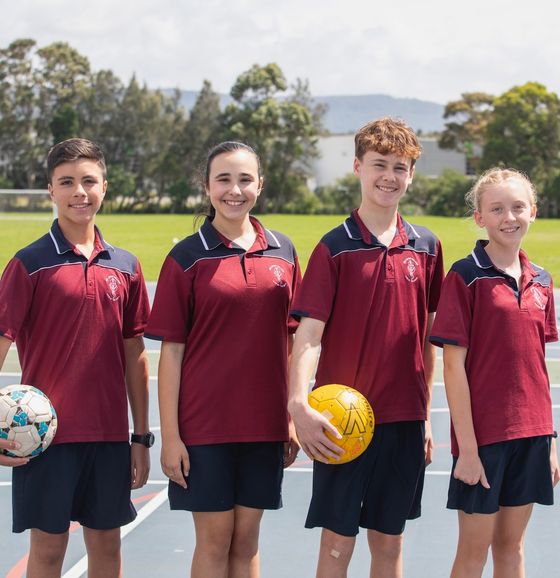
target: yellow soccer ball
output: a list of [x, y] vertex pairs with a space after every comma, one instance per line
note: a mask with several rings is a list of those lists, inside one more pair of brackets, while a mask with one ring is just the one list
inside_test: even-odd
[[334, 425], [342, 436], [342, 439], [335, 439], [328, 432], [326, 436], [346, 451], [338, 459], [328, 459], [331, 464], [339, 464], [349, 462], [363, 453], [373, 438], [375, 420], [373, 411], [367, 399], [358, 391], [350, 387], [338, 384], [328, 384], [317, 388], [309, 393], [309, 405], [320, 413]]

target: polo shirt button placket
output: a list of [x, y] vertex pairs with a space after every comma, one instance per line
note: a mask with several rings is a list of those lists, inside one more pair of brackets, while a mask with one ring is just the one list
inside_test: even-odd
[[93, 298], [95, 295], [95, 285], [93, 269], [88, 265], [86, 265], [86, 275], [87, 273], [86, 282], [86, 294], [88, 298]]
[[246, 255], [245, 258], [246, 275], [247, 287], [256, 287], [256, 277], [254, 267], [254, 262], [250, 255]]
[[386, 279], [391, 281], [394, 280], [395, 276], [395, 272], [394, 261], [393, 257], [388, 253], [387, 252], [386, 259]]

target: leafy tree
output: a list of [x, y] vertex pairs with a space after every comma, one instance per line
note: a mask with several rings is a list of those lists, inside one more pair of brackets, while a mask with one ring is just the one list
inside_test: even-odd
[[83, 125], [81, 131], [82, 136], [101, 143], [110, 165], [116, 162], [119, 150], [120, 136], [118, 130], [120, 126], [119, 117], [125, 88], [121, 80], [110, 70], [102, 70], [92, 74], [91, 79], [91, 87], [84, 102]]
[[446, 169], [439, 177], [431, 181], [429, 200], [426, 211], [428, 214], [445, 216], [462, 217], [466, 215], [467, 211], [465, 200], [465, 195], [472, 186], [472, 179], [466, 177], [461, 173], [457, 171]]
[[42, 169], [39, 160], [42, 149], [37, 143], [35, 84], [35, 78], [32, 58], [36, 43], [31, 39], [21, 39], [13, 42], [5, 49], [0, 49], [0, 155], [5, 159], [1, 169], [5, 179], [12, 182], [16, 188], [34, 188], [37, 172]]
[[145, 210], [158, 210], [162, 199], [167, 195], [169, 187], [181, 176], [180, 162], [175, 155], [174, 144], [184, 129], [185, 115], [179, 103], [179, 93], [169, 97], [158, 91], [151, 91], [145, 84], [141, 86], [133, 75], [123, 94], [115, 121], [114, 157], [111, 162], [115, 162], [121, 166], [125, 174], [134, 175], [135, 183], [134, 195], [126, 197], [124, 191], [119, 202], [115, 204], [116, 210], [141, 208]]
[[539, 190], [543, 191], [541, 213], [545, 216], [551, 215], [552, 208], [547, 201], [551, 193], [551, 188], [560, 171], [560, 100], [556, 94], [547, 90], [544, 85], [534, 82], [530, 82], [520, 86], [514, 87], [496, 99], [492, 118], [487, 127], [486, 136], [486, 144], [482, 161], [483, 168], [497, 165], [512, 166], [525, 172], [534, 182]]
[[262, 67], [257, 65], [240, 75], [231, 90], [233, 101], [224, 112], [223, 121], [228, 137], [244, 141], [254, 146], [260, 156], [265, 182], [265, 194], [259, 198], [261, 209], [265, 206], [272, 211], [278, 211], [287, 203], [302, 194], [308, 172], [308, 162], [313, 156], [318, 154], [316, 145], [317, 137], [321, 131], [321, 109], [314, 106], [306, 83], [298, 81], [288, 96], [282, 95], [288, 88], [286, 80], [279, 66], [273, 63]]
[[88, 99], [88, 95], [91, 89], [90, 65], [88, 59], [66, 43], [56, 42], [38, 50], [39, 64], [35, 74], [38, 89], [37, 94], [37, 107], [39, 113], [37, 117], [38, 141], [45, 150], [54, 143], [66, 138], [79, 136], [83, 126], [84, 104]]
[[359, 207], [361, 200], [361, 191], [360, 182], [353, 173], [349, 173], [344, 176], [336, 180], [335, 184], [326, 186], [321, 188], [317, 191], [317, 195], [322, 203], [322, 210], [327, 213], [332, 214], [345, 214], [349, 213], [355, 208]]
[[220, 106], [220, 97], [213, 89], [211, 84], [208, 80], [204, 80], [202, 88], [189, 115], [185, 128], [184, 134], [186, 155], [186, 167], [189, 174], [194, 175], [205, 158], [209, 148], [216, 144], [223, 129], [220, 123], [222, 112]]
[[60, 105], [54, 112], [50, 124], [50, 128], [53, 140], [54, 143], [71, 138], [75, 137], [80, 134], [80, 123], [78, 113], [75, 108], [69, 104], [65, 103]]
[[439, 146], [444, 149], [451, 149], [466, 153], [469, 166], [473, 172], [478, 171], [480, 163], [480, 155], [485, 143], [486, 127], [492, 116], [494, 97], [488, 93], [478, 92], [467, 92], [462, 94], [460, 100], [449, 102], [444, 109], [444, 119], [450, 119], [445, 125], [445, 129], [441, 134], [439, 140]]

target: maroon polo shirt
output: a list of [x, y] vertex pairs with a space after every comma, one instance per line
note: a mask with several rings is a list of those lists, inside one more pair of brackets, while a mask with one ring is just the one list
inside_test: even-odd
[[257, 220], [251, 219], [259, 235], [248, 252], [219, 235], [208, 219], [198, 232], [178, 243], [166, 258], [161, 271], [146, 334], [155, 339], [185, 344], [178, 407], [180, 436], [186, 444], [195, 445], [235, 442], [283, 441], [288, 439], [287, 392], [287, 353], [288, 333], [295, 331], [296, 325], [289, 317], [290, 304], [300, 282], [301, 275], [295, 250], [289, 239], [279, 233], [265, 230]]
[[149, 302], [139, 262], [134, 256], [105, 242], [97, 228], [94, 250], [89, 260], [67, 241], [55, 220], [49, 233], [18, 252], [7, 266], [0, 281], [0, 334], [16, 342], [22, 371], [22, 382], [38, 387], [50, 398], [58, 414], [58, 431], [53, 443], [97, 441], [128, 441], [128, 413], [125, 371], [124, 339], [143, 335], [149, 312]]
[[[553, 433], [550, 387], [545, 361], [545, 343], [557, 340], [552, 279], [546, 271], [530, 262], [524, 252], [519, 252], [523, 269], [520, 288], [512, 277], [495, 267], [484, 249], [488, 241], [478, 241], [471, 255], [455, 263], [445, 279], [435, 321], [430, 338], [433, 343], [440, 346], [447, 344], [468, 348], [465, 366], [469, 385], [474, 428], [478, 445], [482, 446], [502, 441], [539, 435], [547, 435]], [[452, 452], [456, 457], [459, 453], [455, 432], [451, 427]]]
[[398, 215], [396, 234], [390, 246], [383, 245], [368, 231], [355, 210], [346, 221], [323, 237], [311, 256], [302, 285], [292, 309], [292, 316], [318, 319], [325, 322], [315, 387], [330, 383], [338, 383], [354, 387], [365, 395], [371, 403], [377, 423], [383, 423], [413, 420], [425, 420], [427, 416], [427, 386], [423, 362], [423, 348], [429, 312], [436, 310], [443, 275], [443, 264], [440, 243], [432, 233], [424, 228], [410, 225]]

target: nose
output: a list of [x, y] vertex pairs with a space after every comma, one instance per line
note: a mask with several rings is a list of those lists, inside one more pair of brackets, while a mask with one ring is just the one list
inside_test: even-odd
[[391, 168], [388, 168], [384, 171], [383, 175], [383, 179], [389, 181], [393, 182], [392, 181], [396, 180], [396, 174]]
[[74, 194], [74, 195], [79, 196], [86, 196], [86, 192], [82, 184], [83, 183], [78, 182], [75, 189]]
[[234, 183], [230, 191], [232, 194], [241, 195], [241, 189], [238, 183]]

